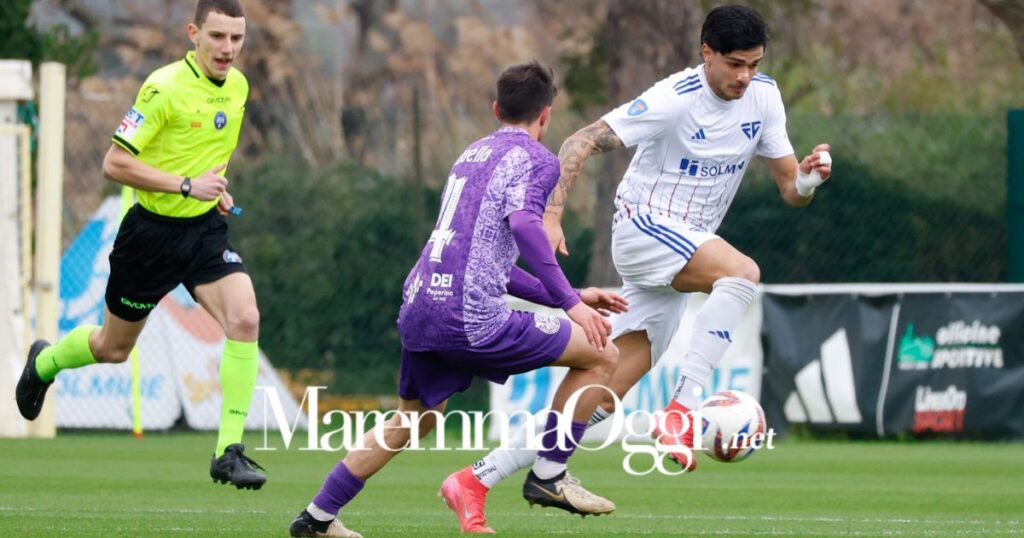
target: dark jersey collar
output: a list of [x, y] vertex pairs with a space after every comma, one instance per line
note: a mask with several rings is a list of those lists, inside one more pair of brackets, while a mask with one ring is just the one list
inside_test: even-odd
[[197, 79], [204, 78], [217, 87], [223, 87], [226, 81], [226, 77], [224, 80], [216, 80], [202, 75], [195, 61], [195, 51], [190, 51], [185, 55], [184, 61]]

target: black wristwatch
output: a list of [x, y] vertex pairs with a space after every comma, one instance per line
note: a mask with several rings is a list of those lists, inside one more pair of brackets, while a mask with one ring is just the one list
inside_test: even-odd
[[190, 194], [192, 186], [191, 183], [191, 177], [184, 177], [180, 187], [180, 191], [183, 197], [187, 198]]

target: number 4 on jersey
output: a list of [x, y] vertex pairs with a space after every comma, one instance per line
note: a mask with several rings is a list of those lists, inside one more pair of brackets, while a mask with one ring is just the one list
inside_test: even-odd
[[455, 232], [451, 227], [457, 206], [468, 177], [457, 177], [452, 175], [448, 178], [442, 200], [441, 210], [436, 227], [432, 232], [429, 241], [433, 243], [430, 255], [430, 262], [441, 263], [443, 250], [454, 238]]

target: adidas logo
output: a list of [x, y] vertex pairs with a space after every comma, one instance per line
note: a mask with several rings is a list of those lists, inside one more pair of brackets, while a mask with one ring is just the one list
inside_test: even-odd
[[702, 82], [700, 81], [699, 74], [696, 73], [681, 80], [674, 85], [674, 89], [678, 95], [682, 95], [696, 91], [702, 88]]
[[[845, 328], [838, 330], [820, 345], [820, 357], [810, 362], [796, 374], [794, 382], [796, 390], [790, 393], [784, 404], [784, 414], [791, 423], [841, 424], [859, 424], [864, 421], [857, 404], [852, 364], [852, 356]], [[882, 434], [881, 411], [878, 412], [878, 430]]]
[[708, 333], [713, 335], [726, 341], [731, 343], [732, 342], [730, 333], [727, 331], [708, 331]]
[[698, 131], [693, 134], [690, 138], [690, 140], [706, 140], [706, 136], [704, 131], [702, 127]]

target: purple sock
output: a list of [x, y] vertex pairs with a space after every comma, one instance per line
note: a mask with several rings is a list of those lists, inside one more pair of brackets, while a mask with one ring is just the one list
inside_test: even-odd
[[366, 483], [353, 475], [342, 460], [327, 476], [319, 492], [313, 499], [313, 504], [330, 514], [335, 514], [358, 494]]
[[565, 463], [572, 454], [582, 438], [587, 426], [587, 422], [579, 422], [573, 421], [571, 424], [571, 438], [566, 443], [567, 449], [563, 450], [559, 448], [557, 441], [562, 437], [561, 433], [557, 429], [558, 420], [556, 413], [549, 413], [546, 423], [544, 436], [542, 438], [542, 445], [545, 449], [538, 451], [538, 457], [542, 457], [547, 460], [559, 463]]

